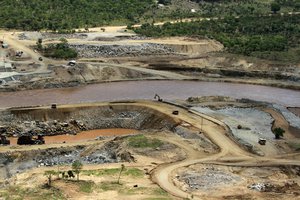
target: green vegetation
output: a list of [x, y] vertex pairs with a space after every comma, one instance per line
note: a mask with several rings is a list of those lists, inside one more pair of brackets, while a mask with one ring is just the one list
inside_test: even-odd
[[300, 151], [300, 142], [289, 142], [288, 145], [295, 151]]
[[45, 177], [46, 175], [47, 179], [47, 186], [51, 187], [52, 181], [52, 176], [59, 174], [53, 170], [48, 170], [50, 171], [45, 171], [44, 174]]
[[128, 141], [128, 145], [131, 147], [138, 148], [157, 148], [163, 145], [163, 142], [158, 139], [152, 139], [148, 138], [143, 135], [137, 135], [135, 136], [129, 137]]
[[132, 187], [128, 186], [125, 184], [120, 184], [114, 181], [104, 181], [106, 182], [102, 182], [98, 185], [97, 185], [99, 192], [108, 191], [116, 191], [121, 194], [126, 195], [136, 195], [140, 194], [150, 196], [154, 196], [150, 198], [145, 198], [147, 199], [168, 200], [172, 198], [169, 198], [169, 194], [160, 188], [156, 187], [155, 188], [139, 187]]
[[73, 171], [77, 174], [77, 180], [79, 180], [79, 175], [83, 166], [83, 164], [78, 160], [77, 160], [72, 163], [72, 167]]
[[102, 182], [99, 186], [100, 189], [104, 191], [108, 191], [112, 190], [114, 191], [118, 191], [122, 189], [123, 185], [118, 183], [119, 182], [113, 181], [110, 181], [106, 182]]
[[96, 0], [53, 0], [49, 1], [39, 0], [19, 0], [17, 1], [5, 0], [0, 1], [1, 8], [0, 17], [0, 27], [13, 28], [25, 30], [37, 30], [46, 29], [54, 31], [65, 30], [70, 30], [74, 28], [100, 26], [117, 22], [125, 24], [129, 22], [137, 22], [136, 20], [153, 4], [153, 0]]
[[55, 44], [50, 44], [44, 47], [43, 48], [42, 43], [40, 39], [37, 42], [37, 49], [42, 52], [44, 56], [53, 58], [64, 59], [76, 58], [77, 57], [77, 53], [74, 49], [70, 48], [67, 40], [63, 38], [61, 39], [61, 43]]
[[285, 134], [285, 130], [279, 127], [278, 127], [274, 129], [273, 132], [275, 134], [275, 138], [277, 139], [281, 139], [279, 138], [283, 137], [284, 132]]
[[125, 167], [125, 165], [123, 164], [121, 164], [121, 168], [119, 174], [117, 183], [118, 182], [120, 184], [121, 173], [124, 171]]
[[52, 187], [49, 189], [45, 189], [40, 187], [34, 188], [22, 188], [18, 186], [10, 186], [10, 187], [0, 190], [0, 197], [1, 197], [6, 200], [26, 199], [36, 200], [45, 199], [59, 199], [61, 200], [66, 199], [60, 190], [57, 189]]
[[153, 193], [153, 194], [161, 196], [168, 196], [168, 193], [162, 189], [160, 188], [158, 188], [154, 190]]
[[279, 11], [280, 11], [281, 8], [279, 3], [277, 2], [272, 2], [271, 5], [271, 11], [275, 14]]
[[[155, 12], [155, 21], [161, 20], [180, 19], [188, 18], [195, 17], [193, 18], [202, 17], [225, 17], [246, 16], [250, 16], [267, 15], [272, 13], [272, 8], [277, 10], [279, 5], [280, 12], [286, 13], [289, 12], [300, 12], [300, 1], [298, 0], [240, 0], [191, 0], [196, 3], [192, 6], [197, 12], [191, 12], [191, 6], [187, 6], [189, 3], [177, 3], [183, 1], [173, 0], [170, 6], [168, 3], [168, 8], [158, 9]], [[150, 12], [144, 16], [145, 19], [152, 18], [153, 16], [152, 12]]]
[[228, 52], [267, 59], [279, 59], [284, 57], [283, 55], [289, 54], [292, 60], [299, 61], [300, 43], [300, 17], [297, 15], [285, 16], [276, 15], [270, 16], [260, 17], [251, 16], [236, 18], [230, 17], [222, 19], [175, 23], [176, 24], [166, 23], [162, 26], [154, 26], [150, 24], [144, 24], [139, 28], [134, 29], [136, 33], [148, 36], [156, 37], [173, 36], [192, 36], [213, 38], [221, 42], [225, 47]]
[[[83, 169], [82, 174], [85, 175], [92, 176], [90, 175], [97, 176], [117, 176], [120, 171], [120, 168], [110, 168], [112, 169], [108, 169], [90, 170], [84, 170]], [[133, 177], [140, 178], [144, 176], [144, 172], [142, 170], [135, 168], [125, 168], [123, 172], [123, 173], [125, 176], [129, 176]]]
[[78, 182], [79, 184], [79, 190], [82, 192], [87, 193], [91, 193], [93, 192], [93, 188], [95, 185], [95, 183], [91, 181], [80, 181]]

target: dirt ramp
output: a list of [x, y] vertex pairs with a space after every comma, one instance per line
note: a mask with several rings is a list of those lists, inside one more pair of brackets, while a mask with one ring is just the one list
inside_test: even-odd
[[175, 52], [192, 55], [196, 55], [219, 51], [223, 50], [223, 45], [213, 40], [200, 40], [199, 42], [191, 43], [183, 44], [185, 43], [171, 44], [166, 45], [168, 46], [173, 49], [174, 49]]

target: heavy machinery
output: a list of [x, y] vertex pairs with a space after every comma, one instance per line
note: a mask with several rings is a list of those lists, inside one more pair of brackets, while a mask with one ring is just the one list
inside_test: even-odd
[[31, 136], [20, 136], [18, 139], [17, 144], [20, 145], [30, 145], [45, 144], [45, 141], [43, 137], [44, 136], [38, 135], [37, 139], [35, 136], [35, 138]]

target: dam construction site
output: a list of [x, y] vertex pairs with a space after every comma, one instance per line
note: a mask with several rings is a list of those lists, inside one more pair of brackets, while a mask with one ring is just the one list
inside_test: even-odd
[[[0, 200], [20, 199], [33, 200], [47, 199], [96, 200], [237, 200], [295, 200], [300, 198], [300, 62], [291, 63], [232, 53], [225, 44], [210, 36], [170, 35], [159, 37], [137, 34], [139, 30], [151, 25], [130, 24], [126, 26], [107, 25], [74, 29], [70, 32], [0, 29]], [[193, 17], [159, 22], [153, 21], [151, 27], [156, 31], [155, 27], [167, 28], [177, 24], [195, 23]], [[205, 23], [222, 21], [222, 18], [205, 17], [198, 20]], [[288, 16], [298, 16], [298, 12], [291, 12]], [[196, 2], [192, 1], [187, 5], [194, 6]], [[232, 20], [239, 21], [238, 16]], [[283, 17], [287, 15], [277, 13]]]

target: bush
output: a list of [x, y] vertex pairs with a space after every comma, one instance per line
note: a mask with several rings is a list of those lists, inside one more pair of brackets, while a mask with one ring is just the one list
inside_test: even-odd
[[274, 129], [273, 132], [275, 135], [275, 139], [279, 139], [284, 136], [283, 135], [285, 132], [285, 130], [279, 127], [278, 127]]
[[[275, 15], [273, 16], [258, 17], [253, 16], [249, 16], [237, 18], [229, 17], [222, 19], [205, 21], [207, 20], [189, 22], [173, 23], [175, 24], [166, 23], [162, 26], [154, 26], [150, 24], [143, 24], [141, 27], [133, 29], [136, 33], [152, 37], [186, 36], [201, 36], [215, 39], [222, 43], [228, 52], [249, 56], [251, 55], [271, 58], [270, 52], [274, 55], [278, 52], [281, 54], [290, 54], [294, 58], [295, 51], [288, 51], [291, 49], [298, 49], [300, 46], [300, 34], [299, 36], [300, 28], [300, 17], [296, 15], [286, 16]], [[284, 59], [285, 56], [279, 56], [275, 57]], [[256, 22], [260, 20], [260, 24]], [[292, 59], [296, 61], [298, 59]]]
[[143, 135], [136, 135], [138, 136], [133, 136], [129, 138], [129, 143], [127, 144], [131, 147], [138, 148], [157, 148], [163, 145], [163, 142], [157, 139], [150, 139], [146, 137]]
[[47, 46], [43, 49], [44, 56], [49, 57], [61, 59], [69, 59], [76, 58], [78, 55], [78, 53], [73, 49], [69, 47], [68, 42], [66, 39], [62, 38], [60, 39], [61, 43], [55, 44], [51, 44]]

